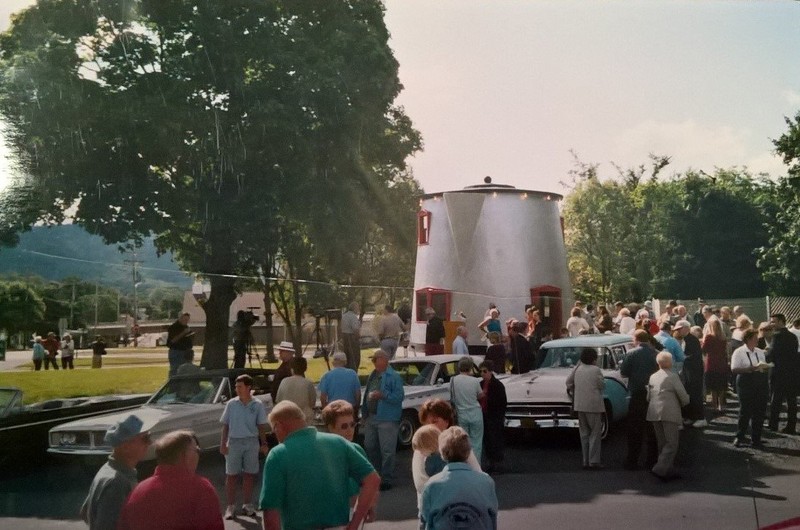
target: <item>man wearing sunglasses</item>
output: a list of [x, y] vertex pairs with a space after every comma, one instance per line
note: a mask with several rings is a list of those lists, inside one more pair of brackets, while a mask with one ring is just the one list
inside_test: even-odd
[[81, 508], [80, 514], [91, 530], [116, 528], [120, 513], [128, 496], [138, 483], [136, 466], [146, 454], [150, 445], [150, 434], [142, 429], [143, 421], [135, 415], [130, 415], [124, 420], [108, 428], [104, 438], [105, 443], [113, 448], [108, 460], [97, 473], [90, 487], [88, 495]]

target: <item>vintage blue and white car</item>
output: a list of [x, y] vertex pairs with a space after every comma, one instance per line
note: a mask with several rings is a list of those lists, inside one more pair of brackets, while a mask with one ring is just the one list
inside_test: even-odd
[[506, 388], [508, 403], [505, 426], [513, 429], [564, 428], [578, 428], [577, 413], [573, 412], [571, 399], [567, 392], [566, 379], [579, 360], [582, 348], [594, 348], [598, 354], [597, 364], [602, 369], [605, 380], [604, 399], [606, 411], [603, 418], [603, 437], [608, 436], [612, 423], [627, 417], [629, 399], [626, 379], [621, 376], [620, 368], [627, 351], [634, 346], [630, 335], [612, 334], [594, 334], [548, 341], [541, 346], [545, 358], [538, 369], [525, 374], [508, 376], [501, 379]]
[[[403, 410], [398, 440], [401, 446], [410, 446], [413, 436], [420, 424], [418, 414], [419, 409], [426, 400], [436, 398], [450, 400], [449, 389], [450, 378], [458, 374], [457, 366], [458, 362], [463, 356], [459, 355], [436, 355], [422, 357], [396, 358], [390, 362], [391, 366], [403, 378], [405, 395], [403, 403]], [[476, 367], [483, 361], [483, 356], [471, 356]], [[476, 368], [473, 374], [477, 377], [478, 373]]]
[[[219, 448], [222, 427], [219, 421], [227, 400], [235, 396], [234, 385], [236, 377], [245, 373], [253, 378], [253, 397], [263, 404], [268, 414], [272, 408], [272, 399], [269, 392], [271, 388], [274, 369], [226, 369], [208, 371], [202, 370], [190, 375], [182, 375], [171, 378], [142, 406], [122, 412], [106, 414], [62, 424], [49, 431], [49, 453], [69, 457], [95, 460], [107, 456], [112, 449], [103, 441], [108, 427], [135, 413], [144, 423], [143, 429], [149, 431], [152, 439], [156, 440], [168, 432], [179, 429], [191, 429], [196, 433], [202, 451]], [[152, 445], [144, 460], [152, 460], [156, 456]]]

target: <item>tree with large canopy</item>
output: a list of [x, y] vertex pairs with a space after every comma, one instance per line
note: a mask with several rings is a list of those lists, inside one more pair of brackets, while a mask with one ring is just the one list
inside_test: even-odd
[[392, 105], [401, 88], [379, 0], [240, 1], [182, 0], [39, 0], [36, 5], [14, 16], [10, 30], [0, 37], [0, 112], [8, 125], [6, 134], [25, 175], [2, 199], [0, 241], [13, 245], [16, 233], [36, 223], [60, 223], [70, 218], [111, 243], [138, 243], [146, 235], [155, 234], [158, 249], [174, 251], [185, 269], [205, 274], [212, 286], [205, 308], [207, 327], [202, 364], [210, 369], [226, 365], [229, 306], [236, 295], [236, 274], [251, 273], [261, 257], [274, 259], [292, 245], [312, 245], [320, 262], [329, 267], [347, 267], [350, 248], [361, 246], [355, 227], [372, 220], [392, 230], [384, 211], [391, 207], [390, 192], [403, 172], [407, 156], [421, 147], [421, 139], [402, 109]]

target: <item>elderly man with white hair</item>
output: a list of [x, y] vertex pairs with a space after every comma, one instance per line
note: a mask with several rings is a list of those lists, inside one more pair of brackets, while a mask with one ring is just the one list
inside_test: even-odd
[[468, 355], [469, 353], [468, 346], [466, 340], [468, 336], [468, 332], [466, 326], [459, 326], [457, 329], [457, 335], [452, 345], [452, 353], [455, 355]]
[[358, 415], [358, 409], [361, 399], [361, 388], [357, 373], [352, 369], [347, 367], [348, 359], [344, 352], [336, 352], [332, 357], [333, 369], [325, 373], [320, 380], [319, 385], [320, 397], [322, 408], [332, 401], [341, 400], [346, 401], [352, 405], [354, 409], [356, 418]]
[[681, 407], [689, 404], [689, 396], [679, 378], [672, 370], [672, 355], [666, 351], [662, 351], [655, 358], [660, 369], [650, 377], [647, 390], [648, 407], [647, 420], [653, 424], [659, 451], [658, 461], [650, 471], [663, 481], [679, 478], [673, 467], [674, 461], [677, 454], [679, 439], [679, 430], [682, 420]]
[[494, 481], [485, 473], [473, 470], [467, 462], [471, 451], [469, 436], [461, 427], [450, 427], [439, 435], [439, 453], [447, 464], [444, 470], [430, 478], [423, 491], [420, 511], [421, 521], [425, 529], [450, 528], [450, 521], [457, 521], [462, 528], [493, 530], [497, 528], [498, 503]]

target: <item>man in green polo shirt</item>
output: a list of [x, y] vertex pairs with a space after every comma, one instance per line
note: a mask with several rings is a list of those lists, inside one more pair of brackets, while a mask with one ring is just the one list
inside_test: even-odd
[[[294, 530], [314, 528], [344, 528], [357, 530], [376, 500], [380, 483], [380, 477], [366, 458], [341, 436], [318, 432], [312, 427], [308, 427], [302, 410], [292, 402], [285, 401], [276, 405], [269, 415], [269, 423], [281, 444], [271, 450], [265, 464], [260, 502], [260, 507], [263, 511], [264, 530]], [[361, 484], [355, 511], [350, 519], [348, 481], [352, 478]]]

